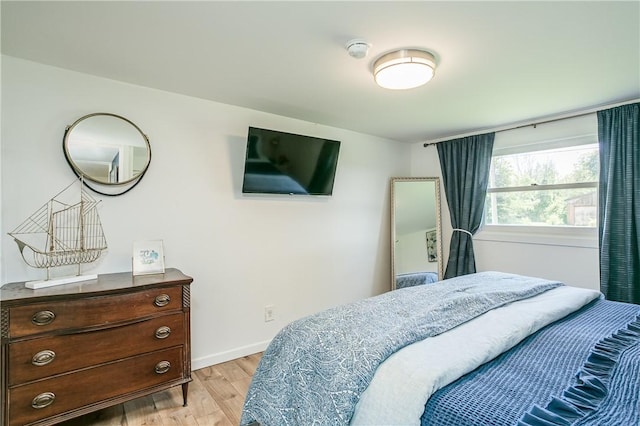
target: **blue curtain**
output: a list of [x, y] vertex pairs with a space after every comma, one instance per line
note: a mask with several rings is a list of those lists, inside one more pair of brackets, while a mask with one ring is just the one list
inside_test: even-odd
[[476, 272], [475, 259], [473, 248], [472, 236], [479, 229], [482, 219], [488, 182], [492, 151], [495, 133], [482, 134], [438, 143], [437, 148], [442, 171], [444, 188], [449, 207], [451, 220], [454, 231], [451, 238], [449, 255], [444, 278], [450, 278]]
[[597, 112], [600, 156], [599, 215], [600, 283], [602, 292], [607, 299], [640, 304], [640, 103], [635, 103]]

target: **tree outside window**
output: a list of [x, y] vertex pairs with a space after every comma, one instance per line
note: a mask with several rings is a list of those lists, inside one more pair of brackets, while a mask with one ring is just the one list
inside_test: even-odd
[[485, 224], [492, 225], [560, 226], [593, 227], [597, 226], [597, 186], [599, 169], [598, 144], [590, 144], [502, 155], [494, 155], [491, 166], [490, 179], [485, 208]]

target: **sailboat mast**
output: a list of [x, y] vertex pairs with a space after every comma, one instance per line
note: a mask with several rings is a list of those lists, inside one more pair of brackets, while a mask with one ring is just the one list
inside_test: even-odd
[[54, 214], [53, 207], [51, 202], [49, 202], [47, 208], [49, 220], [48, 218], [48, 234], [49, 252], [52, 253], [55, 247], [54, 228]]
[[84, 231], [84, 203], [85, 201], [83, 195], [84, 184], [83, 177], [81, 177], [80, 192], [80, 209], [79, 214], [80, 216], [78, 221], [80, 229], [79, 228], [80, 242], [80, 251], [83, 252], [85, 248]]
[[[78, 223], [80, 228], [79, 227], [80, 247], [80, 251], [82, 254], [85, 250], [85, 244], [84, 235], [85, 231], [84, 226], [84, 205], [85, 201], [83, 196], [84, 188], [84, 181], [82, 176], [80, 179], [80, 202], [79, 219]], [[81, 275], [81, 263], [82, 263], [80, 259], [78, 259], [77, 272], [77, 276]]]

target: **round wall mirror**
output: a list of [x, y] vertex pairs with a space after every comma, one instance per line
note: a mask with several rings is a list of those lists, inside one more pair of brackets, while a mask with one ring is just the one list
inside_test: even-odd
[[135, 185], [145, 173], [150, 163], [151, 157], [151, 151], [148, 138], [134, 123], [123, 117], [108, 113], [95, 113], [81, 117], [66, 129], [63, 141], [63, 150], [68, 162], [76, 174], [86, 180], [107, 186], [131, 184]]

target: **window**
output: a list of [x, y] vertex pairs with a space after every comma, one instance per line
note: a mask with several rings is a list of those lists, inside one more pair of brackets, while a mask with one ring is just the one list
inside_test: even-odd
[[485, 209], [485, 224], [492, 225], [597, 227], [597, 191], [599, 167], [598, 148], [597, 143], [589, 143], [589, 138], [581, 137], [545, 142], [523, 148], [495, 150], [492, 160]]
[[597, 134], [597, 117], [594, 113], [530, 126], [525, 126], [496, 133], [482, 229], [474, 236], [474, 240], [493, 242], [559, 246], [598, 249], [597, 220], [599, 157]]

